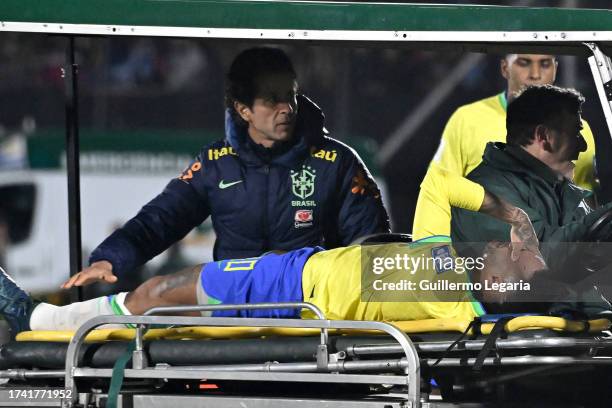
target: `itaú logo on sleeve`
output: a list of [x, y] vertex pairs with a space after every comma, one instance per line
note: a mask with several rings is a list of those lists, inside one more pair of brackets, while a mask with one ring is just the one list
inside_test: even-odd
[[297, 210], [294, 217], [294, 222], [295, 228], [299, 228], [310, 227], [313, 225], [313, 210]]

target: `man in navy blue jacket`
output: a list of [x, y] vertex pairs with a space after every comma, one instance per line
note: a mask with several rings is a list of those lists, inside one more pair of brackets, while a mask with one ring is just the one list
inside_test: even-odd
[[163, 192], [143, 207], [137, 215], [116, 231], [94, 250], [90, 258], [90, 265], [65, 283], [64, 288], [89, 284], [96, 281], [114, 282], [169, 247], [210, 216], [217, 236], [214, 249], [214, 260], [254, 257], [271, 250], [287, 250], [318, 245], [330, 248], [346, 245], [358, 237], [372, 233], [389, 231], [389, 221], [377, 187], [369, 172], [353, 149], [327, 136], [323, 114], [318, 106], [298, 92], [296, 75], [290, 60], [282, 50], [270, 48], [252, 48], [236, 56], [227, 75], [226, 96], [226, 138], [205, 147], [181, 175], [167, 185]]

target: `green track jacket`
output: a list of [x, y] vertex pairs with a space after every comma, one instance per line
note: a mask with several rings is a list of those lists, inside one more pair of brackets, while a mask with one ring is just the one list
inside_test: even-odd
[[[498, 142], [487, 144], [482, 163], [466, 177], [480, 184], [488, 190], [527, 212], [541, 243], [547, 243], [541, 249], [547, 263], [552, 269], [568, 260], [572, 253], [568, 251], [568, 245], [555, 246], [554, 243], [583, 241], [590, 226], [604, 213], [612, 207], [612, 202], [593, 211], [584, 200], [590, 193], [559, 176], [546, 165], [521, 148]], [[452, 238], [453, 242], [483, 243], [479, 245], [470, 245], [471, 249], [481, 250], [486, 242], [496, 240], [504, 242], [509, 240], [509, 225], [484, 214], [453, 208], [451, 224]], [[612, 228], [608, 226], [600, 231], [601, 239], [612, 237]]]

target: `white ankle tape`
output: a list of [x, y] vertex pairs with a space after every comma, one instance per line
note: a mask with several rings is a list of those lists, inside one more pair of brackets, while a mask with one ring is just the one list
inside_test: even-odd
[[116, 304], [121, 312], [122, 315], [132, 315], [132, 314], [127, 308], [125, 305], [125, 300], [128, 293], [129, 292], [121, 292], [113, 296], [113, 299], [110, 301], [115, 304]]
[[[57, 306], [46, 303], [41, 303], [34, 309], [30, 318], [30, 326], [32, 330], [76, 330], [86, 321], [94, 317], [102, 315], [111, 315], [116, 313], [111, 306], [110, 300], [105, 296], [63, 306]], [[125, 327], [125, 325], [105, 325], [100, 328], [116, 328]]]

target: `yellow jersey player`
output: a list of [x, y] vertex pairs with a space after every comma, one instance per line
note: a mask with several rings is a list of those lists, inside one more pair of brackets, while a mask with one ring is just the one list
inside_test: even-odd
[[[298, 249], [281, 254], [269, 253], [256, 258], [225, 260], [196, 266], [170, 275], [152, 277], [134, 290], [59, 307], [46, 303], [35, 304], [2, 270], [0, 274], [0, 312], [9, 323], [13, 335], [24, 330], [74, 330], [91, 317], [108, 314], [140, 314], [154, 306], [209, 304], [240, 304], [266, 302], [311, 302], [320, 308], [328, 318], [389, 321], [435, 318], [471, 318], [483, 314], [483, 308], [474, 298], [466, 263], [460, 263], [449, 243], [448, 237], [433, 237], [419, 242], [344, 247], [326, 251], [319, 247]], [[511, 224], [511, 247], [503, 247], [507, 254], [495, 267], [487, 270], [485, 260], [475, 260], [473, 266], [485, 268], [485, 275], [501, 283], [508, 278], [515, 282], [527, 278], [535, 271], [545, 268], [532, 225], [526, 213], [489, 193], [479, 185], [438, 168], [434, 173], [438, 182], [453, 184], [453, 188], [442, 189], [450, 205], [460, 205], [464, 208], [485, 213]], [[273, 309], [269, 310], [214, 311], [213, 316], [277, 317], [300, 317], [298, 310]], [[413, 286], [414, 290], [396, 291], [398, 285]], [[417, 281], [432, 285], [424, 288]]]
[[[484, 150], [488, 142], [506, 142], [506, 111], [507, 105], [521, 89], [528, 85], [537, 84], [552, 84], [556, 78], [557, 61], [553, 55], [509, 54], [501, 62], [501, 74], [507, 81], [507, 90], [497, 95], [462, 106], [456, 110], [449, 120], [444, 130], [440, 144], [430, 166], [434, 164], [458, 175], [465, 176], [481, 163]], [[437, 193], [431, 178], [426, 176], [422, 183], [417, 203], [412, 231], [413, 239], [418, 239], [432, 235], [450, 235], [450, 207], [442, 195]], [[587, 122], [583, 120], [582, 134], [587, 144], [587, 149], [579, 155], [574, 172], [574, 183], [581, 187], [593, 191], [594, 187], [594, 164], [595, 146], [592, 132]]]

